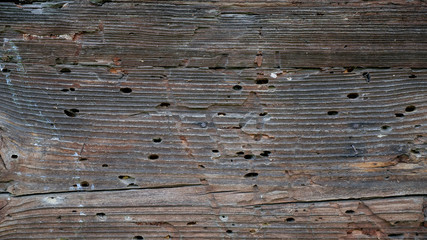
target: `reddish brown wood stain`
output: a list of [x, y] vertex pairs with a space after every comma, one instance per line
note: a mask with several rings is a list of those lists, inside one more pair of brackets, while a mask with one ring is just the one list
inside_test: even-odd
[[316, 1], [133, 1], [115, 0], [29, 1], [2, 1], [0, 7], [0, 239], [361, 239], [426, 239], [426, 198], [427, 46], [427, 4], [423, 1]]

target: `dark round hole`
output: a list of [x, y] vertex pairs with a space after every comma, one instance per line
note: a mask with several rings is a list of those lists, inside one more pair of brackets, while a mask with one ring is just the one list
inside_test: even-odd
[[406, 116], [402, 113], [396, 113], [395, 116], [398, 117], [403, 117]]
[[263, 151], [260, 155], [260, 156], [267, 157], [272, 153], [269, 151]]
[[83, 187], [89, 187], [89, 182], [85, 181], [83, 181], [83, 183], [82, 181], [80, 185]]
[[67, 92], [70, 90], [68, 89], [63, 89], [60, 91]]
[[387, 125], [383, 125], [382, 127], [381, 125], [381, 130], [384, 131], [390, 131], [392, 128], [391, 127]]
[[78, 161], [87, 161], [89, 159], [87, 158], [82, 157], [78, 159], [80, 160]]
[[198, 167], [203, 168], [205, 168], [205, 166], [200, 164], [199, 166], [198, 164]]
[[404, 234], [402, 233], [391, 233], [393, 234], [388, 234], [388, 237], [392, 238], [399, 237], [399, 238], [404, 236]]
[[163, 102], [158, 105], [161, 107], [169, 107], [171, 104], [167, 102]]
[[233, 231], [229, 229], [225, 231], [227, 232], [226, 233], [230, 234], [234, 232]]
[[151, 154], [151, 156], [150, 154], [148, 158], [152, 160], [158, 159], [160, 157], [156, 154]]
[[216, 115], [220, 116], [226, 116], [226, 113], [223, 113], [221, 112]]
[[408, 77], [411, 78], [416, 78], [417, 76], [413, 74], [412, 74]]
[[125, 88], [120, 88], [120, 92], [125, 93], [127, 94], [132, 92], [132, 89], [127, 87], [123, 87]]
[[293, 218], [288, 218], [287, 217], [286, 222], [295, 222], [295, 219]]
[[117, 177], [120, 179], [126, 179], [124, 180], [129, 179], [133, 179], [133, 177], [126, 175], [121, 175]]
[[359, 94], [357, 93], [350, 93], [346, 96], [351, 99], [355, 99], [359, 97]]
[[407, 112], [411, 112], [415, 110], [417, 108], [415, 106], [411, 105], [410, 105], [406, 107], [405, 110]]
[[190, 222], [188, 222], [187, 225], [196, 225], [196, 222], [194, 221]]
[[69, 117], [76, 117], [77, 116], [76, 112], [69, 110], [65, 109], [67, 110], [64, 110], [64, 113]]
[[133, 240], [134, 239], [145, 239], [143, 237], [138, 235], [139, 236], [134, 236]]
[[236, 155], [244, 155], [244, 152], [237, 152]]
[[72, 91], [75, 91], [75, 88], [71, 88], [68, 90]]
[[110, 165], [106, 164], [103, 164], [102, 167], [108, 167]]
[[337, 115], [338, 113], [338, 111], [328, 111], [327, 114], [330, 115]]
[[63, 68], [59, 71], [62, 73], [69, 73], [72, 71], [68, 68]]
[[353, 210], [346, 210], [345, 213], [348, 214], [352, 214], [356, 212]]
[[12, 156], [11, 154], [11, 158], [16, 159], [18, 158], [18, 155], [13, 154]]
[[96, 216], [99, 217], [104, 217], [107, 215], [104, 213], [96, 213]]
[[216, 149], [215, 149], [211, 151], [214, 153], [218, 153], [220, 151]]
[[256, 84], [266, 84], [270, 81], [266, 78], [260, 78], [262, 79], [257, 79], [256, 82]]
[[252, 173], [248, 173], [243, 176], [246, 178], [250, 178], [259, 176], [258, 175], [258, 173], [254, 172], [250, 172]]
[[259, 113], [259, 116], [265, 116], [269, 113], [265, 112], [261, 112], [263, 113]]
[[158, 143], [162, 142], [162, 138], [153, 138], [152, 141], [156, 143]]
[[233, 90], [240, 91], [238, 90], [242, 90], [242, 86], [238, 85], [234, 85], [236, 86], [233, 86]]
[[418, 154], [420, 153], [420, 151], [416, 149], [411, 149], [411, 151], [410, 149], [411, 153]]
[[255, 156], [251, 154], [248, 154], [244, 155], [244, 158], [247, 159], [253, 159], [254, 157]]

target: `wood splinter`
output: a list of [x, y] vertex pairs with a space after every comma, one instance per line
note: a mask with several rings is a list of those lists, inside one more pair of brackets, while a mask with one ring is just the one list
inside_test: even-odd
[[261, 67], [263, 59], [262, 51], [258, 51], [258, 52], [254, 60], [254, 64], [257, 64], [258, 67]]

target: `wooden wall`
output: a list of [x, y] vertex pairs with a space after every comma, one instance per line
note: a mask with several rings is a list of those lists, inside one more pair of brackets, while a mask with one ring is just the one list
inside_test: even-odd
[[0, 1], [0, 239], [338, 239], [426, 239], [427, 193], [427, 4], [424, 0], [270, 1], [239, 0], [217, 1], [72, 0], [47, 1]]

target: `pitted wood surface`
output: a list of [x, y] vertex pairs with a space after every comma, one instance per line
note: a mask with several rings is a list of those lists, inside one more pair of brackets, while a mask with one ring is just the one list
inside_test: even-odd
[[190, 187], [101, 192], [69, 193], [13, 198], [5, 208], [9, 214], [3, 217], [7, 220], [2, 225], [2, 239], [9, 239], [143, 239], [209, 239], [227, 239], [231, 238], [246, 239], [395, 239], [422, 239], [425, 233], [420, 225], [424, 221], [423, 210], [424, 197], [405, 197], [358, 200], [264, 204], [250, 204], [247, 200], [256, 197], [261, 200], [263, 196], [250, 192], [243, 193], [237, 191], [211, 192], [206, 186]]
[[14, 1], [0, 3], [0, 100], [0, 189], [0, 239], [220, 239], [227, 238], [250, 239], [423, 239], [425, 235], [426, 153], [427, 33], [426, 4], [422, 1], [319, 1], [314, 3], [285, 1], [82, 1]]

